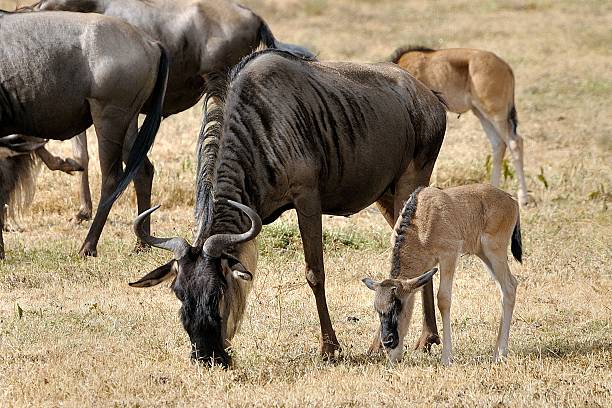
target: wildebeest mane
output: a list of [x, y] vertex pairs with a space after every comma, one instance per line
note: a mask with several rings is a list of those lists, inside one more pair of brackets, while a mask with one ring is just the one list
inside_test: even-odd
[[316, 59], [303, 56], [290, 52], [290, 51], [272, 48], [269, 48], [257, 51], [256, 51], [246, 56], [237, 64], [230, 70], [228, 79], [229, 79], [230, 84], [240, 72], [248, 63], [261, 56], [269, 54], [274, 54], [283, 56], [293, 60], [310, 61], [316, 61]]
[[432, 52], [437, 50], [431, 48], [419, 45], [407, 45], [399, 47], [388, 57], [388, 61], [394, 63], [398, 63], [401, 57], [406, 53], [415, 51], [424, 52]]
[[208, 235], [209, 229], [212, 223], [214, 208], [214, 196], [215, 172], [223, 128], [224, 118], [223, 114], [228, 84], [228, 73], [214, 73], [208, 75], [205, 92], [203, 119], [197, 142], [196, 155], [198, 161], [196, 175], [196, 195], [195, 210], [196, 230], [194, 241], [196, 247], [201, 246]]
[[411, 195], [404, 205], [400, 217], [400, 222], [395, 231], [396, 237], [394, 243], [392, 259], [392, 267], [391, 276], [395, 277], [399, 276], [401, 267], [400, 262], [401, 257], [400, 253], [405, 237], [406, 232], [411, 223], [417, 207], [418, 195], [423, 188], [424, 187], [418, 187]]

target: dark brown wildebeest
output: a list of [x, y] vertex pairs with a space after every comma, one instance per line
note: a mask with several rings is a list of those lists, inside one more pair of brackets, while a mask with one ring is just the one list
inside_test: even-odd
[[493, 147], [491, 184], [498, 187], [501, 180], [502, 163], [506, 148], [509, 148], [519, 184], [518, 195], [520, 205], [528, 204], [528, 193], [523, 168], [523, 139], [517, 132], [518, 123], [514, 99], [515, 91], [515, 81], [512, 69], [507, 63], [492, 52], [476, 49], [456, 48], [437, 50], [419, 46], [409, 46], [396, 49], [389, 59], [408, 71], [427, 86], [443, 95], [449, 111], [460, 114], [470, 110], [477, 116]]
[[[152, 172], [138, 170], [153, 142], [160, 123], [168, 70], [167, 55], [160, 44], [147, 38], [137, 29], [118, 19], [94, 14], [86, 15], [66, 12], [20, 13], [0, 12], [0, 132], [0, 136], [16, 133], [64, 141], [94, 124], [98, 138], [102, 179], [101, 201], [96, 215], [80, 251], [82, 255], [96, 255], [96, 247], [112, 203], [133, 177], [136, 187], [139, 211], [143, 211], [150, 206]], [[132, 127], [145, 103], [149, 113], [139, 132]], [[126, 161], [126, 169], [122, 171], [122, 156]]]
[[[261, 45], [271, 48], [285, 49], [305, 55], [312, 55], [307, 50], [295, 45], [283, 43], [276, 39], [263, 19], [250, 10], [231, 1], [222, 0], [43, 0], [32, 8], [39, 10], [60, 10], [89, 13], [98, 13], [121, 18], [142, 30], [161, 43], [168, 52], [171, 64], [164, 108], [164, 116], [180, 112], [195, 105], [203, 94], [206, 75], [212, 72], [227, 70]], [[73, 154], [84, 170], [81, 176], [80, 197], [81, 205], [73, 220], [77, 222], [91, 218], [92, 206], [88, 177], [88, 157], [86, 136], [84, 132], [73, 138]], [[51, 165], [53, 158], [42, 148], [39, 152]], [[146, 160], [144, 166], [152, 171], [152, 166]]]
[[[231, 361], [226, 349], [241, 320], [257, 257], [255, 238], [260, 217], [265, 224], [272, 222], [286, 210], [296, 209], [305, 255], [307, 280], [314, 294], [321, 327], [321, 353], [332, 357], [339, 348], [326, 303], [322, 239], [322, 214], [351, 215], [376, 202], [392, 227], [404, 202], [418, 186], [427, 184], [444, 137], [446, 114], [442, 103], [431, 91], [405, 71], [393, 64], [363, 64], [309, 61], [279, 50], [264, 50], [248, 57], [231, 71], [227, 93], [220, 92], [215, 80], [205, 102], [207, 116], [198, 141], [198, 160], [195, 213], [197, 226], [192, 246], [182, 238], [156, 238], [148, 236], [140, 226], [153, 210], [145, 212], [135, 221], [135, 231], [142, 241], [174, 252], [174, 259], [130, 285], [138, 287], [152, 286], [174, 277], [172, 288], [182, 302], [181, 320], [192, 342], [192, 358], [228, 365]], [[420, 345], [439, 341], [433, 308], [433, 291], [430, 283], [424, 293], [425, 322]], [[225, 100], [223, 107], [214, 106], [215, 96]], [[250, 211], [228, 200], [241, 203], [254, 211]]]

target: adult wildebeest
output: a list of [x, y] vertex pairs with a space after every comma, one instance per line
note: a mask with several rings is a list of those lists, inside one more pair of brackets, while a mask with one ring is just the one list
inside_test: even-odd
[[[322, 240], [322, 214], [349, 216], [376, 202], [390, 225], [394, 224], [403, 203], [417, 186], [428, 183], [445, 132], [446, 114], [441, 102], [433, 93], [404, 70], [392, 64], [363, 64], [309, 61], [279, 50], [265, 50], [251, 55], [232, 70], [223, 107], [215, 107], [214, 97], [224, 98], [216, 80], [206, 97], [207, 119], [203, 125], [198, 144], [198, 162], [195, 212], [197, 229], [192, 246], [181, 238], [156, 238], [149, 236], [139, 227], [154, 209], [139, 216], [135, 222], [136, 235], [143, 241], [174, 252], [174, 259], [131, 285], [139, 287], [151, 286], [173, 277], [172, 289], [182, 302], [181, 319], [193, 345], [192, 357], [228, 365], [231, 360], [226, 350], [241, 320], [257, 257], [255, 239], [260, 223], [271, 223], [286, 210], [296, 209], [305, 255], [307, 280], [314, 294], [321, 327], [321, 351], [324, 356], [333, 356], [339, 347], [326, 304]], [[433, 309], [432, 284], [424, 292], [425, 322], [421, 344], [439, 342]]]
[[502, 163], [506, 148], [509, 148], [519, 184], [518, 199], [521, 206], [528, 203], [528, 192], [523, 169], [523, 139], [517, 132], [518, 123], [514, 99], [515, 89], [515, 81], [511, 67], [494, 53], [482, 50], [461, 48], [436, 50], [420, 46], [409, 46], [396, 49], [389, 60], [407, 70], [430, 88], [443, 94], [449, 111], [460, 114], [470, 110], [477, 116], [491, 143], [493, 150], [491, 184], [499, 188], [502, 168]]
[[[167, 55], [160, 44], [147, 38], [137, 29], [119, 19], [93, 14], [88, 15], [60, 12], [30, 13], [16, 13], [0, 12], [0, 127], [0, 136], [16, 133], [64, 141], [94, 124], [98, 138], [102, 179], [101, 203], [80, 252], [83, 255], [96, 255], [96, 246], [113, 201], [134, 177], [140, 211], [150, 207], [150, 192], [153, 173], [146, 170], [140, 171], [139, 167], [153, 143], [161, 118], [168, 68]], [[149, 113], [140, 131], [136, 133], [137, 116], [146, 103]], [[122, 171], [122, 157], [127, 160], [125, 172]]]
[[[156, 40], [160, 41], [169, 54], [171, 64], [164, 108], [164, 116], [180, 112], [195, 105], [200, 99], [204, 90], [206, 74], [227, 70], [261, 45], [271, 48], [287, 49], [305, 55], [312, 55], [307, 50], [295, 45], [283, 43], [276, 39], [263, 19], [248, 9], [233, 2], [224, 0], [43, 0], [32, 8], [39, 10], [61, 10], [88, 13], [98, 13], [121, 18], [144, 31]], [[91, 197], [88, 178], [88, 157], [86, 136], [84, 132], [73, 139], [73, 154], [85, 171], [81, 174], [80, 199], [82, 205], [73, 220], [78, 222], [91, 218], [92, 209]], [[152, 166], [146, 161], [144, 166], [152, 171]], [[38, 153], [45, 154], [45, 150], [41, 149]]]
[[443, 323], [443, 337], [442, 364], [449, 365], [452, 359], [451, 322], [450, 315], [452, 295], [452, 286], [457, 259], [464, 254], [477, 255], [499, 285], [502, 299], [502, 313], [494, 355], [495, 361], [507, 357], [509, 332], [516, 296], [517, 283], [508, 266], [507, 254], [508, 246], [517, 261], [522, 262], [522, 248], [520, 224], [519, 205], [510, 195], [490, 185], [482, 184], [473, 184], [440, 190], [436, 188], [419, 188], [411, 195], [398, 219], [393, 233], [394, 243], [390, 277], [379, 283], [367, 278], [363, 279], [365, 285], [376, 292], [374, 306], [380, 318], [381, 324], [380, 337], [392, 363], [401, 360], [403, 353], [403, 340], [407, 333], [414, 305], [414, 292], [418, 285], [431, 278], [437, 269], [416, 277], [439, 263], [440, 269], [440, 284], [437, 297]]

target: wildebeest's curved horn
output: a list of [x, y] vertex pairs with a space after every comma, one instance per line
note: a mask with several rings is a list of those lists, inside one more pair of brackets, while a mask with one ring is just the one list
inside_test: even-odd
[[145, 211], [135, 218], [133, 222], [133, 229], [135, 234], [141, 241], [154, 247], [168, 250], [174, 252], [175, 259], [179, 259], [184, 256], [190, 247], [190, 246], [186, 240], [180, 237], [164, 238], [158, 238], [150, 235], [143, 230], [143, 223], [150, 215], [153, 212], [160, 208], [160, 204]]
[[219, 257], [228, 246], [248, 241], [256, 237], [262, 229], [262, 221], [258, 214], [253, 210], [247, 206], [229, 199], [227, 202], [243, 211], [250, 219], [252, 224], [250, 230], [241, 234], [217, 234], [209, 237], [205, 242], [203, 246], [203, 252], [210, 257]]

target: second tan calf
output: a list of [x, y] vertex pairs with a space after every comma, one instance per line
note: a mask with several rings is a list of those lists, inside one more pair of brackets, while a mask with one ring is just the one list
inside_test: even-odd
[[494, 356], [495, 361], [507, 356], [509, 332], [515, 302], [517, 283], [508, 266], [507, 251], [509, 244], [515, 260], [522, 261], [522, 251], [519, 210], [518, 203], [508, 194], [490, 185], [474, 184], [441, 190], [433, 187], [417, 189], [405, 204], [394, 228], [392, 263], [390, 277], [378, 283], [368, 278], [362, 279], [366, 286], [375, 291], [374, 305], [380, 319], [380, 336], [376, 336], [372, 349], [376, 349], [381, 341], [392, 362], [400, 361], [403, 353], [403, 343], [406, 336], [414, 305], [414, 293], [435, 274], [437, 263], [440, 268], [440, 283], [437, 299], [443, 322], [442, 363], [448, 365], [452, 360], [451, 322], [450, 315], [453, 278], [458, 257], [463, 254], [472, 254], [478, 256], [497, 282], [501, 292], [502, 302], [502, 314]]
[[398, 48], [389, 59], [405, 69], [430, 88], [442, 94], [446, 100], [448, 111], [460, 114], [471, 110], [478, 118], [492, 145], [492, 169], [491, 184], [498, 187], [501, 181], [502, 163], [506, 148], [509, 148], [519, 184], [518, 197], [520, 205], [528, 204], [528, 192], [523, 169], [523, 138], [516, 132], [518, 124], [514, 98], [515, 88], [515, 80], [511, 67], [494, 53], [478, 49], [456, 48], [437, 50], [416, 46]]

